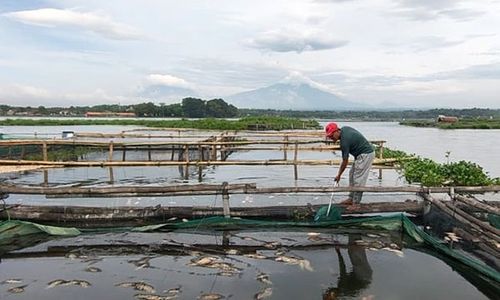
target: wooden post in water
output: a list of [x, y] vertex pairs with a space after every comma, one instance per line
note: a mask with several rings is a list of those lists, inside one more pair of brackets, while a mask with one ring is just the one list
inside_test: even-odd
[[189, 179], [189, 145], [186, 144], [184, 147], [184, 157], [186, 162], [185, 169], [184, 179]]
[[22, 147], [21, 145], [21, 150], [20, 159], [23, 160], [24, 160], [25, 157], [26, 149], [24, 145]]
[[47, 143], [45, 140], [42, 145], [42, 151], [43, 161], [48, 161], [48, 156]]
[[297, 164], [298, 154], [298, 144], [296, 140], [295, 144], [294, 155], [294, 179], [297, 180], [298, 180], [298, 168]]
[[224, 216], [225, 218], [229, 218], [231, 217], [230, 212], [228, 186], [228, 182], [223, 182], [222, 185], [222, 191], [223, 209]]
[[[216, 146], [217, 147], [215, 143], [214, 143], [212, 147], [212, 159], [213, 161], [217, 161], [217, 150]], [[214, 141], [215, 142], [217, 142], [217, 138], [215, 136]]]
[[148, 161], [151, 161], [151, 145], [148, 145]]
[[[385, 142], [380, 142], [380, 146], [379, 157], [381, 159], [383, 159], [384, 143]], [[383, 169], [379, 168], [379, 179], [382, 179], [382, 170]]]
[[114, 148], [113, 141], [110, 141], [109, 146], [109, 154], [108, 161], [112, 161], [113, 157], [113, 152]]
[[288, 143], [289, 138], [288, 140], [288, 135], [285, 135], [284, 138], [285, 144], [284, 142], [283, 158], [286, 162], [287, 159], [287, 155]]
[[175, 149], [175, 145], [172, 145], [171, 154], [171, 161], [175, 160], [174, 159]]
[[111, 167], [107, 168], [109, 169], [109, 182], [110, 184], [114, 184], [114, 175], [113, 168]]
[[44, 180], [43, 184], [44, 186], [48, 186], [48, 170], [44, 169], [43, 172]]
[[[199, 154], [198, 161], [203, 161], [203, 149], [201, 145], [199, 145], [198, 148]], [[198, 167], [198, 181], [201, 182], [202, 182], [202, 168], [201, 163]]]
[[124, 144], [123, 148], [122, 157], [122, 161], [125, 161], [126, 159], [126, 147]]

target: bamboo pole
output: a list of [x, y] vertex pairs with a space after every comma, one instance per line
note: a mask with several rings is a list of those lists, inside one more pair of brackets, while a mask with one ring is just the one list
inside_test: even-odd
[[[287, 165], [302, 165], [327, 166], [338, 165], [342, 162], [338, 159], [328, 160], [294, 160], [285, 161], [281, 160], [239, 160], [217, 161], [150, 161], [64, 161], [43, 161], [21, 160], [0, 160], [0, 165], [38, 165], [64, 167], [93, 167], [116, 166], [126, 167], [127, 166], [180, 166], [187, 165], [200, 166], [215, 165], [224, 166], [237, 165], [260, 166]], [[373, 165], [382, 168], [394, 169], [392, 164], [398, 160], [392, 159], [385, 159], [381, 161], [375, 158]]]
[[[227, 141], [218, 140], [212, 141], [159, 141], [137, 142], [114, 142], [115, 146], [120, 147], [127, 146], [132, 147], [145, 146], [143, 147], [152, 146], [179, 145], [191, 145], [196, 146], [200, 144], [203, 145], [214, 145], [218, 146], [225, 145], [275, 145], [279, 144], [283, 145], [300, 144], [306, 145], [307, 144], [324, 144], [326, 140], [320, 139], [322, 140], [290, 140], [286, 141], [280, 140], [261, 140]], [[52, 139], [48, 140], [0, 140], [0, 146], [31, 145], [42, 145], [43, 143], [47, 143], [47, 145], [72, 145], [85, 146], [104, 147], [108, 147], [109, 142], [90, 141], [82, 140], [63, 140]]]
[[[380, 145], [379, 158], [382, 159], [383, 159], [384, 143], [381, 143]], [[382, 169], [379, 169], [379, 179], [382, 179]]]
[[455, 199], [456, 199], [461, 202], [480, 209], [489, 213], [500, 215], [500, 208], [491, 206], [483, 203], [474, 198], [469, 198], [459, 195], [455, 194]]
[[149, 161], [153, 160], [151, 158], [151, 146], [148, 146], [148, 161]]
[[[221, 184], [176, 185], [170, 186], [130, 186], [96, 187], [46, 187], [42, 188], [38, 187], [19, 186], [4, 184], [0, 184], [0, 194], [33, 194], [56, 195], [78, 195], [133, 194], [141, 193], [145, 195], [158, 193], [158, 195], [171, 192], [180, 193], [187, 193], [191, 195], [202, 192], [209, 192], [220, 193], [221, 188]], [[271, 194], [314, 193], [339, 193], [352, 192], [391, 193], [428, 193], [430, 189], [425, 187], [405, 186], [382, 187], [378, 186], [343, 186], [339, 187], [325, 186], [301, 186], [287, 187], [257, 188], [256, 183], [249, 183], [245, 184], [228, 184], [228, 192], [232, 194]], [[457, 192], [479, 193], [490, 192], [500, 192], [500, 186], [481, 186], [479, 187], [454, 187]], [[432, 189], [432, 193], [446, 193], [450, 189], [446, 187], [436, 187]], [[500, 203], [499, 201], [490, 201], [487, 205], [498, 207]]]
[[184, 158], [185, 160], [184, 179], [189, 179], [189, 163], [190, 165], [189, 156], [189, 147], [190, 146], [186, 145], [184, 147]]
[[123, 150], [122, 155], [122, 161], [126, 161], [126, 146], [123, 146], [122, 152]]
[[[200, 162], [204, 160], [203, 148], [200, 144], [198, 147], [198, 162]], [[199, 165], [198, 168], [198, 181], [201, 182], [202, 182], [202, 174], [203, 176], [202, 170], [203, 170], [201, 165]]]
[[[74, 206], [41, 206], [19, 205], [14, 207], [9, 207], [9, 215], [18, 220], [35, 220], [41, 222], [72, 222], [85, 221], [98, 227], [100, 224], [96, 221], [117, 222], [129, 220], [143, 222], [147, 220], [165, 220], [172, 217], [183, 218], [197, 218], [205, 216], [225, 216], [230, 215], [234, 217], [272, 217], [278, 219], [291, 219], [300, 216], [306, 218], [312, 218], [323, 205], [308, 205], [249, 207], [231, 207], [228, 212], [224, 207], [192, 206], [164, 206], [148, 207], [126, 206], [104, 207]], [[360, 204], [350, 210], [347, 214], [391, 212], [406, 212], [416, 214], [421, 214], [423, 209], [423, 201], [418, 202], [396, 202], [366, 203]], [[0, 218], [6, 217], [6, 211], [0, 211]]]
[[[462, 223], [466, 227], [472, 228], [478, 232], [497, 242], [500, 242], [500, 237], [498, 234], [494, 233], [489, 230], [484, 230], [482, 226], [468, 217], [464, 216], [467, 214], [456, 207], [451, 208], [446, 204], [426, 193], [421, 194], [424, 198], [424, 199], [434, 204], [440, 209], [451, 217]], [[476, 221], [480, 222], [479, 220]]]
[[48, 154], [47, 143], [45, 140], [42, 144], [42, 151], [43, 161], [48, 161]]
[[298, 180], [298, 165], [297, 167], [298, 161], [298, 145], [299, 144], [295, 143], [294, 155], [294, 159], [293, 163], [294, 167], [294, 179], [297, 180]]
[[[286, 162], [287, 158], [287, 148], [288, 144], [285, 143], [283, 147], [283, 160], [285, 160]], [[285, 135], [284, 137], [284, 141], [287, 142], [288, 142], [288, 135]]]
[[113, 150], [114, 144], [113, 146], [113, 141], [110, 141], [109, 144], [109, 156], [108, 160], [110, 163], [113, 159]]

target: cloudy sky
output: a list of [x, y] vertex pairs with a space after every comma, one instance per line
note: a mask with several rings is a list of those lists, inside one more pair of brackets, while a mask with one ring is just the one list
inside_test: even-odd
[[188, 93], [206, 99], [225, 96], [274, 84], [292, 76], [324, 88], [347, 100], [382, 106], [396, 105], [410, 107], [483, 107], [500, 108], [500, 0], [275, 0], [271, 1], [209, 0], [141, 0], [66, 0], [62, 1], [0, 0], [0, 104], [44, 106], [114, 103], [126, 104], [149, 100], [159, 103], [177, 103], [180, 95]]

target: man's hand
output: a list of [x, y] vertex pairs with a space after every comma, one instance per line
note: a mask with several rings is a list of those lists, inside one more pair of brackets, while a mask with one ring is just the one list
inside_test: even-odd
[[336, 182], [334, 183], [339, 183], [341, 177], [339, 176], [341, 175], [337, 175], [334, 180]]

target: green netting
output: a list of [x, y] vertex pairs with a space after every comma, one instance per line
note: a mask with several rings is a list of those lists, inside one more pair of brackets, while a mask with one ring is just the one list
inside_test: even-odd
[[488, 216], [488, 220], [490, 224], [491, 225], [496, 228], [499, 229], [500, 229], [500, 215], [489, 213]]
[[4, 244], [9, 243], [12, 239], [29, 235], [43, 233], [54, 236], [75, 236], [81, 234], [79, 230], [75, 228], [70, 228], [50, 226], [42, 225], [30, 222], [15, 220], [9, 220], [0, 222], [0, 244]]
[[319, 209], [316, 214], [314, 218], [314, 222], [321, 221], [332, 221], [341, 220], [342, 218], [342, 213], [344, 210], [344, 208], [336, 205], [332, 205], [328, 210], [328, 206], [324, 206]]
[[[373, 229], [393, 231], [403, 231], [418, 243], [427, 246], [441, 254], [451, 258], [477, 271], [481, 275], [488, 279], [500, 282], [500, 273], [475, 258], [466, 255], [456, 250], [451, 249], [447, 244], [437, 239], [426, 233], [412, 222], [403, 214], [397, 214], [388, 216], [380, 216], [338, 220], [327, 219], [314, 222], [277, 221], [216, 217], [211, 217], [182, 222], [183, 221], [138, 227], [118, 228], [122, 231], [147, 232], [161, 230], [194, 229], [208, 228], [226, 230], [233, 229], [235, 230], [247, 228], [284, 228], [289, 227], [326, 228], [348, 228]], [[0, 244], [5, 243], [14, 238], [42, 232], [51, 235], [71, 236], [80, 234], [80, 230], [73, 228], [64, 228], [41, 225], [29, 222], [17, 221], [5, 221], [0, 224]], [[117, 228], [102, 229], [99, 231], [117, 231]]]

